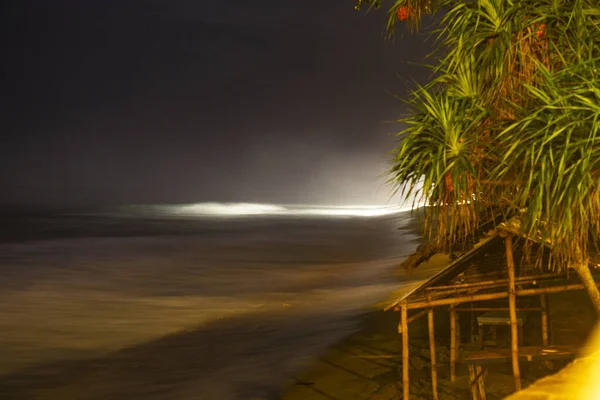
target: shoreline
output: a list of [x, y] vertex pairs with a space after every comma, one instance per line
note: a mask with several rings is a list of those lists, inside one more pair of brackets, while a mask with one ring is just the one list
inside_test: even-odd
[[[331, 346], [286, 384], [277, 400], [396, 400], [402, 397], [402, 352], [401, 335], [397, 333], [398, 312], [373, 311], [362, 317], [359, 330]], [[457, 365], [456, 382], [450, 382], [449, 353], [450, 342], [449, 333], [449, 319], [446, 312], [436, 312], [435, 317], [436, 352], [439, 400], [466, 400], [471, 399], [467, 366], [460, 361]], [[426, 317], [411, 322], [409, 350], [410, 354], [411, 400], [430, 400], [432, 396], [429, 341]], [[489, 365], [486, 381], [487, 398], [491, 400], [502, 399], [514, 393], [514, 380], [510, 363]], [[552, 365], [541, 362], [530, 362], [522, 365], [522, 383], [525, 388], [542, 378], [555, 373], [567, 365], [570, 361], [554, 361]], [[459, 360], [464, 351], [474, 347], [462, 339]], [[508, 330], [501, 339], [507, 346], [510, 339]]]
[[[398, 313], [390, 311], [376, 310], [365, 314], [362, 318], [359, 330], [336, 343], [315, 359], [289, 382], [283, 389], [279, 400], [394, 400], [402, 397], [402, 379], [401, 336], [397, 333]], [[411, 327], [411, 399], [422, 400], [431, 399], [431, 386], [429, 378], [429, 346], [427, 336], [427, 328], [423, 321], [416, 321]], [[436, 332], [438, 337], [436, 350], [438, 363], [438, 388], [441, 399], [463, 399], [468, 392], [467, 377], [462, 373], [453, 384], [449, 380], [449, 366], [446, 365], [449, 358], [449, 338], [445, 338], [443, 332]], [[441, 321], [435, 325], [443, 328], [448, 322], [444, 315], [440, 314], [435, 317]]]
[[[306, 241], [274, 242], [276, 253], [269, 253], [270, 261], [285, 262], [298, 250], [303, 258], [313, 254], [327, 261], [298, 272], [292, 263], [276, 269], [286, 286], [283, 292], [256, 292], [268, 297], [242, 298], [243, 302], [203, 301], [207, 294], [193, 296], [165, 291], [167, 287], [185, 289], [189, 284], [197, 288], [213, 281], [194, 280], [195, 263], [175, 263], [179, 269], [156, 268], [157, 255], [172, 261], [175, 249], [183, 262], [199, 254], [196, 241], [170, 241], [162, 244], [169, 252], [151, 255], [135, 268], [122, 268], [131, 264], [100, 263], [95, 269], [82, 270], [79, 275], [73, 275], [73, 268], [51, 270], [41, 274], [35, 286], [20, 284], [15, 274], [5, 289], [4, 347], [6, 363], [11, 360], [32, 364], [0, 373], [0, 397], [19, 399], [53, 398], [162, 400], [195, 398], [214, 399], [272, 400], [277, 399], [389, 400], [401, 398], [401, 337], [397, 332], [399, 313], [374, 309], [376, 302], [415, 286], [430, 275], [428, 268], [417, 268], [408, 276], [400, 265], [404, 254], [413, 252], [422, 236], [421, 219], [402, 215], [324, 225], [315, 232], [330, 235], [345, 227], [339, 241], [330, 242], [319, 237]], [[411, 399], [431, 399], [428, 333], [426, 319], [419, 319], [410, 324], [410, 353]], [[441, 309], [435, 316], [440, 400], [468, 399], [467, 375], [465, 366], [459, 365], [457, 383], [449, 383], [448, 349], [449, 331], [448, 313]], [[554, 336], [559, 342], [572, 339], [574, 328], [579, 332], [590, 326], [580, 312], [574, 313], [578, 300], [570, 295], [554, 299], [555, 325], [562, 321], [563, 334]], [[511, 392], [513, 379], [509, 365], [491, 369], [487, 383], [489, 398], [493, 400]], [[214, 255], [236, 254], [236, 259], [253, 260], [249, 256], [266, 248], [236, 246], [226, 253], [215, 247]], [[130, 338], [132, 342], [112, 348], [93, 346], [101, 338]], [[37, 360], [12, 356], [20, 347]], [[134, 258], [139, 262], [149, 242], [144, 240]], [[523, 369], [524, 381], [530, 381], [540, 374]], [[140, 279], [136, 272], [155, 272], [154, 279]], [[245, 306], [231, 315], [222, 313], [237, 304]], [[99, 282], [76, 279], [89, 276], [104, 279]], [[57, 353], [45, 355], [38, 351], [46, 348]], [[39, 281], [44, 277], [52, 279], [42, 287]], [[376, 267], [368, 262], [374, 257], [378, 260]], [[169, 332], [177, 323], [183, 327]], [[81, 258], [90, 252], [82, 249]], [[95, 275], [99, 270], [108, 275]], [[172, 278], [177, 270], [180, 278]], [[291, 231], [305, 235], [305, 231]]]
[[[357, 330], [328, 347], [322, 354], [314, 358], [285, 384], [280, 395], [275, 399], [282, 400], [351, 400], [391, 400], [400, 398], [402, 394], [401, 388], [397, 383], [401, 382], [401, 336], [397, 333], [398, 317], [397, 313], [383, 310], [381, 306], [387, 301], [381, 300], [360, 316]], [[414, 237], [415, 245], [423, 242], [424, 228], [419, 216], [422, 209], [401, 213], [409, 216], [409, 224], [396, 228], [405, 234]], [[400, 262], [391, 272], [397, 279], [398, 287], [403, 284], [402, 276], [406, 276]], [[387, 297], [393, 296], [394, 291]]]
[[145, 237], [49, 241], [9, 244], [3, 268], [7, 278], [0, 287], [5, 306], [0, 310], [2, 325], [0, 351], [4, 356], [0, 371], [0, 397], [19, 399], [49, 398], [116, 399], [142, 398], [152, 400], [196, 398], [213, 399], [275, 399], [290, 376], [340, 339], [359, 328], [361, 317], [370, 305], [387, 295], [396, 282], [392, 272], [403, 256], [415, 250], [417, 236], [406, 234], [412, 219], [402, 214], [393, 217], [274, 221], [265, 219], [256, 224], [220, 224], [203, 236]]
[[[331, 346], [314, 360], [283, 388], [280, 400], [396, 400], [402, 397], [402, 345], [401, 334], [397, 334], [399, 313], [391, 311], [373, 310], [362, 318], [359, 330]], [[465, 351], [479, 349], [468, 336], [470, 322], [467, 317], [459, 320], [462, 336], [455, 383], [450, 381], [449, 353], [450, 341], [450, 325], [448, 313], [441, 310], [435, 313], [435, 329], [439, 400], [455, 400], [470, 399], [468, 366], [460, 361]], [[586, 321], [595, 321], [591, 303], [584, 292], [552, 294], [549, 301], [553, 304], [549, 317], [555, 329], [551, 333], [552, 345], [584, 343], [593, 324]], [[409, 347], [410, 359], [410, 386], [411, 400], [424, 400], [432, 398], [430, 357], [427, 318], [420, 318], [411, 323]], [[510, 363], [489, 365], [485, 382], [487, 398], [491, 400], [502, 399], [514, 393], [514, 380]], [[529, 362], [521, 365], [521, 381], [524, 389], [541, 379], [562, 370], [570, 361], [564, 360], [549, 363]], [[529, 330], [525, 334], [525, 340], [530, 343], [538, 341], [536, 326], [541, 323], [532, 317]], [[510, 336], [508, 331], [497, 334], [502, 347], [510, 347]], [[420, 232], [418, 223], [414, 217], [410, 224], [399, 229], [410, 231], [411, 225], [417, 225], [410, 233]], [[401, 276], [406, 276], [406, 272], [398, 268], [395, 272], [398, 277], [398, 287], [403, 286]], [[490, 306], [505, 307], [505, 301], [490, 301]], [[443, 262], [440, 254], [438, 262]]]

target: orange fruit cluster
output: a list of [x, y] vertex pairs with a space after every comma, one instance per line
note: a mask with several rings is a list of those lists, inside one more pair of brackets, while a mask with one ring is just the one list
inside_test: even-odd
[[403, 6], [397, 9], [397, 16], [400, 21], [404, 21], [404, 20], [408, 19], [409, 15], [409, 9], [407, 6]]

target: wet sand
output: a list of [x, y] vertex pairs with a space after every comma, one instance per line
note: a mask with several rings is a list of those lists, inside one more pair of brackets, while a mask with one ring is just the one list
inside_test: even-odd
[[[304, 364], [297, 358], [298, 348], [310, 348], [313, 352], [318, 345], [322, 350], [335, 340], [337, 332], [348, 327], [333, 324], [330, 328], [329, 334], [318, 331], [320, 342], [304, 331], [298, 334], [295, 347], [283, 346], [276, 351], [272, 351], [274, 343], [284, 343], [288, 337], [315, 320], [314, 315], [305, 315], [292, 320], [285, 318], [285, 309], [272, 314], [269, 323], [261, 323], [251, 315], [239, 316], [210, 323], [96, 357], [74, 360], [61, 360], [38, 365], [0, 376], [0, 398], [20, 400], [35, 399], [119, 400], [134, 399], [160, 400], [169, 399], [227, 399], [231, 398], [254, 399], [275, 399], [279, 394], [279, 389], [290, 377], [285, 371], [301, 368]], [[223, 376], [236, 376], [235, 382], [224, 380]], [[223, 341], [230, 343], [228, 347], [213, 345]], [[253, 324], [253, 329], [249, 330], [249, 324]]]
[[[402, 397], [402, 382], [401, 337], [397, 332], [399, 313], [378, 311], [364, 317], [362, 329], [326, 351], [305, 370], [288, 381], [280, 400], [396, 400]], [[435, 315], [436, 335], [436, 349], [438, 381], [438, 394], [440, 400], [466, 400], [471, 399], [468, 383], [468, 372], [466, 364], [458, 363], [456, 382], [451, 382], [449, 378], [449, 320], [446, 312], [439, 311]], [[426, 400], [432, 398], [430, 357], [426, 318], [422, 318], [410, 324], [410, 391], [412, 400]], [[514, 392], [514, 382], [510, 363], [489, 366], [486, 382], [487, 398], [493, 400], [501, 399]], [[568, 362], [556, 361], [552, 366], [538, 362], [524, 363], [521, 367], [523, 387], [527, 387], [538, 379], [560, 370]], [[460, 351], [460, 355], [473, 346], [463, 342]], [[504, 336], [499, 338], [508, 342], [508, 331]], [[536, 329], [532, 328], [531, 333], [536, 334]]]
[[[297, 376], [295, 381], [289, 382], [280, 399], [284, 400], [391, 400], [401, 398], [402, 394], [401, 377], [401, 337], [397, 333], [398, 313], [377, 311], [364, 316], [363, 329], [340, 342], [328, 350], [305, 371]], [[411, 328], [410, 350], [411, 354], [411, 399], [431, 399], [431, 392], [428, 342], [424, 338], [427, 332], [421, 324], [415, 323]], [[465, 391], [466, 383], [459, 379], [453, 384], [447, 379], [448, 369], [444, 364], [438, 369], [440, 398], [462, 399]], [[437, 349], [438, 363], [442, 364], [448, 360], [448, 350], [447, 341], [440, 338]], [[438, 324], [445, 323], [443, 314], [436, 317]]]

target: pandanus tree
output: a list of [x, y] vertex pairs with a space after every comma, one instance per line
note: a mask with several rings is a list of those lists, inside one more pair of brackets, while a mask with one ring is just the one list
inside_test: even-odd
[[[553, 268], [573, 268], [581, 278], [596, 309], [600, 312], [600, 295], [591, 275], [589, 254], [600, 242], [600, 0], [390, 0], [388, 33], [404, 23], [411, 29], [418, 28], [424, 14], [439, 13], [440, 17], [434, 32], [439, 48], [433, 59], [432, 78], [426, 85], [416, 86], [408, 101], [410, 113], [402, 121], [405, 127], [399, 134], [401, 141], [394, 154], [390, 175], [392, 183], [408, 197], [417, 196], [428, 201], [426, 224], [437, 221], [432, 234], [442, 241], [454, 241], [458, 236], [473, 233], [479, 225], [482, 209], [492, 207], [515, 217], [513, 228], [525, 237], [535, 238], [549, 249]], [[385, 0], [359, 0], [356, 6], [380, 7]]]

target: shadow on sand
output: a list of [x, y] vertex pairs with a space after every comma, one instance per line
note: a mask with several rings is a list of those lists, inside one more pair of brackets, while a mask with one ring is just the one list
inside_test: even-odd
[[293, 318], [285, 311], [271, 313], [268, 319], [245, 315], [225, 320], [219, 320], [196, 329], [177, 333], [95, 358], [47, 363], [0, 376], [0, 398], [25, 400], [30, 399], [147, 399], [220, 399], [277, 399], [284, 384], [294, 382], [293, 372], [303, 367], [309, 356], [320, 353], [358, 324], [356, 320], [331, 321], [330, 316], [300, 314]]

